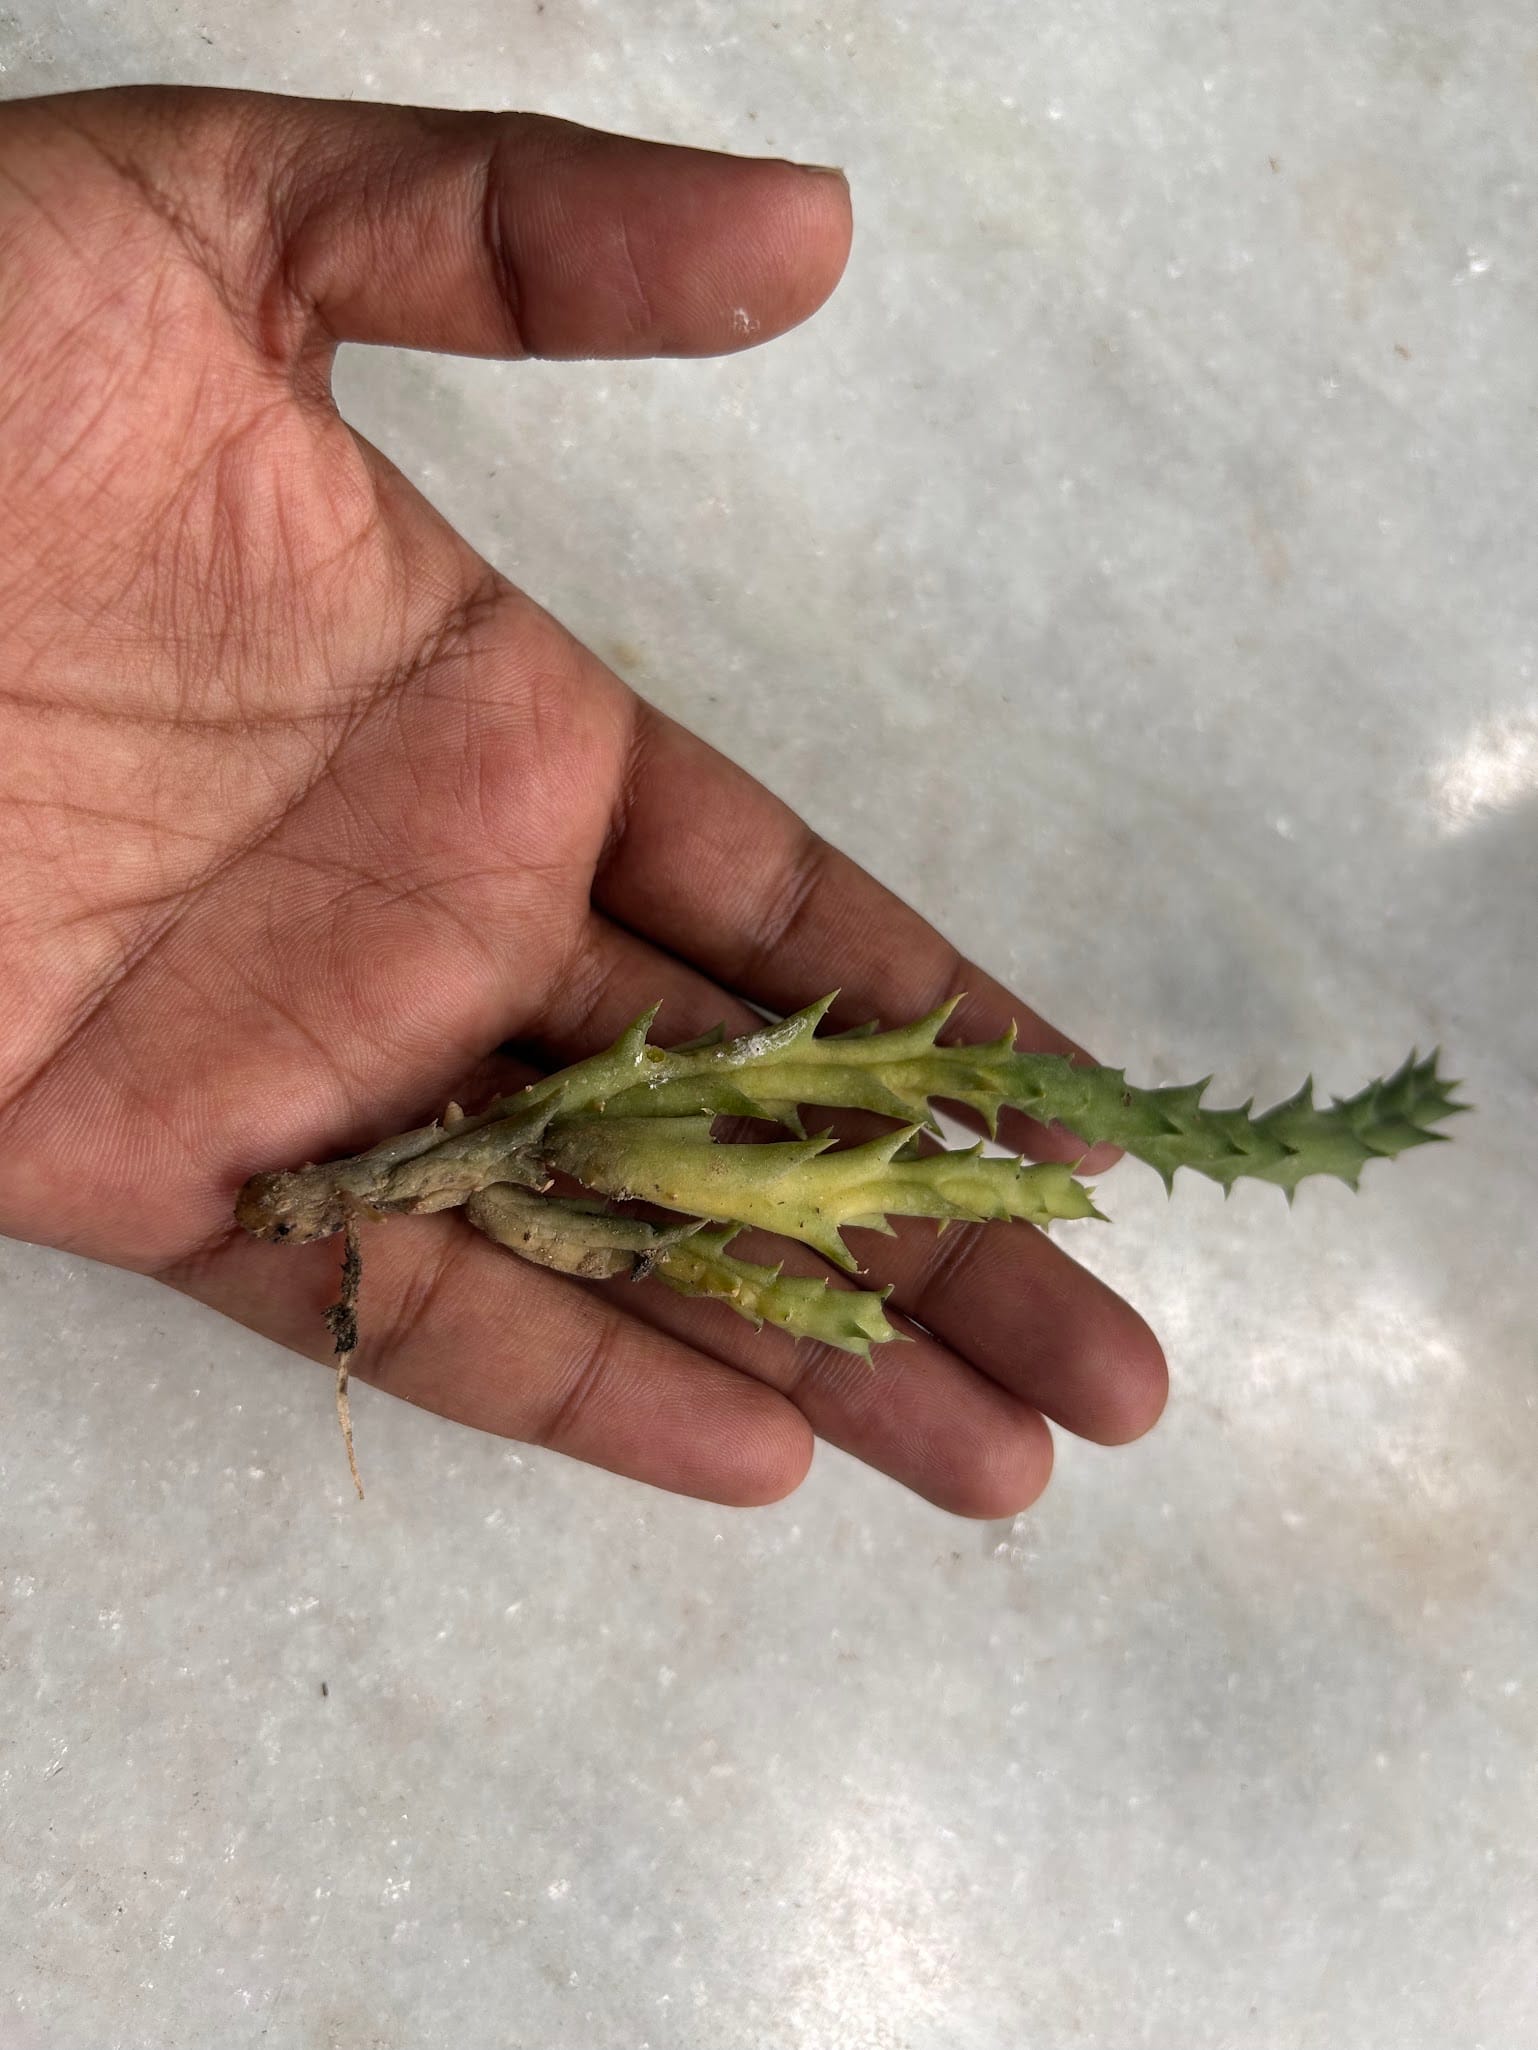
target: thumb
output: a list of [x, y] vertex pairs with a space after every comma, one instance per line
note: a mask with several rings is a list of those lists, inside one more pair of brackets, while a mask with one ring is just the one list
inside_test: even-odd
[[269, 349], [291, 355], [328, 338], [488, 356], [621, 357], [726, 354], [787, 330], [814, 312], [840, 279], [851, 235], [848, 189], [841, 173], [621, 138], [531, 114], [454, 112], [202, 90], [142, 90], [79, 96], [103, 125], [134, 130], [135, 154], [185, 213], [223, 216], [229, 256]]

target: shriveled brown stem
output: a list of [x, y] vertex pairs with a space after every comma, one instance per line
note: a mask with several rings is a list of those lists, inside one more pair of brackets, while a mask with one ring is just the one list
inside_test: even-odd
[[701, 1229], [699, 1222], [661, 1225], [615, 1215], [605, 1204], [562, 1200], [536, 1195], [510, 1185], [498, 1185], [475, 1194], [464, 1206], [468, 1222], [527, 1260], [567, 1274], [587, 1279], [644, 1278], [660, 1254]]

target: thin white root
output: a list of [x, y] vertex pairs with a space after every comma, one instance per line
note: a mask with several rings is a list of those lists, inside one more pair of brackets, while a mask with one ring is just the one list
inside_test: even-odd
[[364, 1499], [364, 1491], [356, 1461], [348, 1392], [351, 1352], [339, 1355], [337, 1363], [336, 1396], [337, 1417], [343, 1437], [351, 1476], [359, 1499]]
[[363, 1499], [364, 1492], [355, 1457], [348, 1391], [350, 1365], [358, 1343], [357, 1307], [362, 1275], [361, 1247], [356, 1214], [349, 1208], [344, 1229], [344, 1250], [340, 1299], [325, 1312], [325, 1322], [333, 1337], [336, 1354], [336, 1410], [345, 1445], [351, 1476], [359, 1498]]

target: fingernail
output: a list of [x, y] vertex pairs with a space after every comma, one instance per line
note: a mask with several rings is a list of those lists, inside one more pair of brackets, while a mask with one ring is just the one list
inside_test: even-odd
[[797, 160], [781, 160], [792, 164], [794, 168], [813, 176], [836, 178], [847, 185], [848, 181], [847, 174], [842, 167], [801, 162]]

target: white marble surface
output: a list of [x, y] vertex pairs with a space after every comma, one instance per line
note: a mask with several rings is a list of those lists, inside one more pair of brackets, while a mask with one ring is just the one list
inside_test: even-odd
[[1167, 1340], [1175, 1396], [1153, 1438], [1113, 1454], [1065, 1442], [1049, 1496], [1014, 1527], [959, 1524], [827, 1453], [798, 1497], [768, 1512], [722, 1513], [473, 1436], [361, 1390], [370, 1500], [347, 1493], [322, 1376], [153, 1286], [22, 1246], [0, 1246], [0, 2037], [8, 2050], [870, 2047], [874, 2050], [1367, 2050], [1538, 2042], [1538, 1354], [1532, 1305], [1538, 900], [1538, 22], [1513, 0], [1232, 7], [1230, 0], [625, 6], [621, 0], [339, 0], [5, 0], [0, 90], [162, 77], [453, 104], [521, 104], [655, 136], [845, 163], [860, 223], [849, 277], [820, 319], [770, 350], [715, 365], [504, 367], [376, 354], [343, 364], [344, 405], [488, 551], [646, 691], [754, 768], [1065, 1026], [1151, 1080], [1215, 1069], [1238, 1093], [1352, 1083], [1414, 1042], [1444, 1041], [1480, 1106], [1451, 1147], [1298, 1200], [1184, 1187], [1174, 1208], [1135, 1166], [1104, 1187], [1118, 1221], [1089, 1251]]

